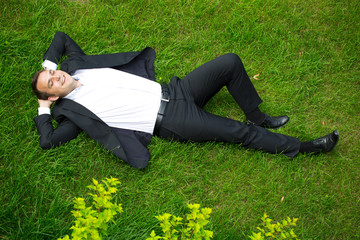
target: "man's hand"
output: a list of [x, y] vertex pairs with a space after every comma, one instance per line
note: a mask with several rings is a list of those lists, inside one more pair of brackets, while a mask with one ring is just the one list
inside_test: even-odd
[[44, 100], [38, 99], [39, 107], [50, 108], [51, 104], [54, 102], [50, 100]]

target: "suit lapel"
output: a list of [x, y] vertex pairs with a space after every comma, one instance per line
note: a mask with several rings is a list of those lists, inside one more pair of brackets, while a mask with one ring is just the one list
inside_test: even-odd
[[79, 104], [72, 100], [66, 99], [60, 99], [57, 103], [58, 106], [63, 109], [66, 110], [73, 112], [77, 114], [80, 114], [84, 116], [89, 117], [97, 121], [104, 122], [92, 112], [80, 104]]
[[92, 112], [81, 105], [71, 100], [67, 99], [59, 99], [53, 109], [53, 113], [55, 119], [64, 117], [67, 118], [80, 128], [90, 137], [95, 140], [101, 145], [121, 159], [128, 162], [128, 160], [124, 151], [120, 144], [119, 140], [109, 126], [105, 123]]

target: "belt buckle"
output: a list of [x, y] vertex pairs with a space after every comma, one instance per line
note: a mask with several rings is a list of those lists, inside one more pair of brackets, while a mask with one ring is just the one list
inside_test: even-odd
[[168, 102], [169, 102], [169, 99], [163, 98], [162, 96], [161, 101]]
[[168, 102], [169, 102], [170, 98], [168, 89], [167, 85], [163, 83], [161, 86], [162, 90], [161, 101]]

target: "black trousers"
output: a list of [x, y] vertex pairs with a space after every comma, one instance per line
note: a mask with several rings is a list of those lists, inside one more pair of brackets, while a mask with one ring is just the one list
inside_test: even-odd
[[272, 132], [264, 128], [252, 125], [249, 126], [241, 122], [231, 119], [212, 114], [202, 109], [205, 104], [225, 85], [239, 106], [245, 113], [250, 112], [256, 108], [262, 102], [249, 78], [239, 57], [235, 54], [226, 54], [215, 59], [201, 66], [190, 73], [183, 79], [175, 77], [168, 84], [170, 95], [170, 100], [166, 109], [164, 118], [157, 135], [163, 138], [184, 141], [188, 140], [197, 142], [212, 141], [220, 141], [240, 144], [245, 147], [260, 149], [272, 153], [282, 153], [289, 157], [293, 157], [298, 153], [300, 145], [300, 141], [296, 138]]

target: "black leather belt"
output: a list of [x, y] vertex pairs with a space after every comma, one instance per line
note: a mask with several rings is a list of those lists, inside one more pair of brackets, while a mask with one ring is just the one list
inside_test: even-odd
[[163, 117], [164, 117], [166, 108], [170, 100], [170, 97], [168, 88], [167, 84], [164, 83], [161, 85], [162, 89], [162, 96], [160, 105], [156, 120], [155, 126], [154, 129], [154, 134], [157, 134], [159, 130], [162, 123]]

